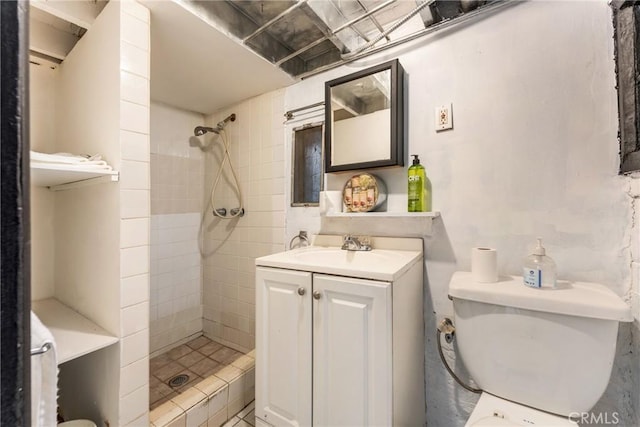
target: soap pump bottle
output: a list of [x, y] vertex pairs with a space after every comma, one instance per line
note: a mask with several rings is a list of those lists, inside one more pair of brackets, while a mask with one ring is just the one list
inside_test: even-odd
[[426, 175], [425, 168], [420, 164], [420, 160], [417, 155], [411, 155], [414, 157], [412, 166], [408, 170], [408, 212], [427, 212], [431, 210], [430, 183]]
[[523, 280], [525, 285], [534, 288], [556, 288], [556, 264], [550, 257], [546, 256], [546, 251], [542, 244], [542, 238], [537, 238], [537, 245], [531, 255], [525, 258], [523, 265]]

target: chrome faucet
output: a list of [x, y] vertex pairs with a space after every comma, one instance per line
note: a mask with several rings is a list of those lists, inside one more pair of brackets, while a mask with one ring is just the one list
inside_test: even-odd
[[369, 237], [359, 236], [345, 235], [343, 238], [343, 244], [341, 248], [342, 250], [355, 251], [371, 251], [372, 249]]

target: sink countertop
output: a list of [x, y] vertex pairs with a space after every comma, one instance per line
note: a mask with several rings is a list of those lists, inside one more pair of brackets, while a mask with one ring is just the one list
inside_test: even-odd
[[422, 239], [410, 238], [388, 238], [372, 237], [371, 242], [374, 249], [370, 251], [353, 251], [341, 250], [342, 236], [319, 235], [314, 237], [312, 246], [305, 247], [262, 257], [256, 259], [256, 265], [319, 273], [385, 281], [394, 281], [401, 276], [414, 264], [422, 259]]

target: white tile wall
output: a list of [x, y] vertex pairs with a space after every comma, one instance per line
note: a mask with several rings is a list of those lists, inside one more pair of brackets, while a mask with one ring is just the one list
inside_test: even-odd
[[149, 51], [149, 45], [150, 33], [148, 27], [148, 23], [131, 14], [126, 13], [122, 15], [121, 30], [121, 39], [137, 47]]
[[150, 150], [149, 146], [150, 106], [150, 54], [149, 50], [150, 28], [149, 10], [133, 0], [120, 1], [120, 145], [122, 161], [120, 167], [120, 201], [121, 205], [120, 238], [120, 300], [121, 304], [120, 317], [120, 357], [121, 375], [119, 397], [119, 425], [148, 425], [149, 389], [148, 381], [149, 351], [149, 313], [150, 309], [149, 294], [150, 250]]
[[191, 335], [202, 331], [202, 320], [201, 261], [199, 247], [199, 231], [203, 192], [204, 155], [200, 148], [189, 143], [194, 127], [204, 124], [204, 117], [200, 114], [153, 102], [151, 108], [151, 246], [151, 302], [150, 309], [151, 331], [151, 352], [175, 345]]
[[121, 279], [121, 289], [120, 293], [121, 297], [121, 306], [122, 308], [141, 303], [149, 300], [149, 274], [141, 274], [143, 275], [132, 276]]
[[122, 129], [142, 133], [149, 133], [149, 108], [143, 105], [137, 104], [127, 101], [121, 101], [120, 108], [120, 120]]
[[120, 131], [121, 151], [122, 157], [124, 160], [143, 161], [149, 162], [150, 158], [150, 148], [149, 135], [123, 130]]
[[121, 367], [125, 367], [130, 364], [146, 357], [149, 355], [149, 329], [145, 329], [141, 331], [129, 336], [122, 338], [121, 343]]
[[149, 272], [149, 246], [147, 245], [121, 249], [121, 259], [120, 261], [121, 277], [124, 278], [131, 276], [143, 274]]
[[121, 42], [121, 69], [138, 75], [144, 77], [148, 78], [150, 73], [150, 58], [147, 51], [126, 42]]
[[153, 215], [151, 222], [151, 348], [152, 352], [176, 342], [203, 329], [201, 315], [202, 311], [201, 270], [198, 240], [200, 217], [199, 213], [187, 214]]
[[[241, 185], [246, 214], [234, 224], [207, 216], [206, 220], [205, 253], [203, 272], [204, 330], [207, 336], [244, 350], [251, 350], [255, 344], [255, 258], [284, 250], [285, 205], [284, 196], [284, 176], [283, 91], [276, 91], [243, 102], [207, 118], [208, 125], [213, 125], [231, 113], [237, 113], [237, 120], [226, 127], [231, 154]], [[237, 206], [238, 202], [234, 191], [225, 182], [216, 193], [216, 206], [231, 208]], [[220, 162], [215, 155], [207, 155], [205, 174], [205, 188], [213, 180]]]
[[121, 370], [120, 393], [121, 396], [126, 395], [143, 386], [148, 382], [148, 368], [149, 358], [145, 357], [128, 365]]
[[122, 99], [134, 103], [146, 106], [149, 106], [150, 100], [150, 83], [148, 79], [125, 71], [121, 71], [120, 84], [121, 82]]
[[[193, 131], [195, 127], [204, 124], [204, 116], [201, 114], [180, 109], [156, 102], [151, 102], [151, 132], [152, 136], [151, 147], [151, 153], [156, 154], [195, 159], [204, 159], [204, 154], [200, 148], [190, 143], [190, 139], [193, 135]], [[204, 141], [208, 141], [208, 138], [200, 138]]]
[[147, 301], [127, 307], [122, 309], [121, 314], [121, 336], [127, 336], [139, 332], [147, 328], [149, 324], [149, 302]]
[[121, 206], [121, 218], [140, 218], [149, 217], [150, 210], [149, 199], [149, 190], [122, 190], [120, 194]]
[[150, 240], [150, 229], [149, 231], [150, 223], [149, 218], [138, 218], [134, 219], [125, 219], [120, 222], [120, 248], [126, 248], [138, 246], [148, 245]]
[[134, 420], [148, 413], [149, 403], [149, 391], [148, 382], [146, 384], [130, 393], [125, 395], [120, 398], [120, 421], [119, 425], [126, 425], [130, 423]]
[[136, 161], [123, 160], [121, 166], [120, 175], [121, 189], [139, 189], [144, 190], [150, 188], [150, 175], [149, 162], [147, 161], [140, 162]]
[[137, 18], [143, 22], [149, 24], [150, 22], [150, 15], [148, 9], [140, 4], [136, 1], [128, 0], [122, 2], [122, 11]]

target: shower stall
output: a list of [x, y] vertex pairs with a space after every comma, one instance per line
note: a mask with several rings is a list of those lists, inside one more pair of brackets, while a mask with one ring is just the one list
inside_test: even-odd
[[167, 402], [180, 400], [180, 393], [216, 378], [225, 377], [234, 387], [234, 395], [226, 398], [225, 414], [232, 416], [253, 400], [253, 353], [255, 334], [255, 258], [284, 249], [284, 136], [281, 121], [270, 122], [261, 118], [261, 112], [272, 118], [282, 114], [282, 93], [276, 92], [248, 100], [211, 115], [203, 115], [160, 103], [151, 103], [151, 255], [150, 306], [150, 408], [154, 410]]
[[[185, 414], [187, 425], [220, 425], [240, 411], [254, 398], [252, 350], [255, 345], [255, 257], [285, 250], [284, 139], [284, 89], [293, 79], [238, 45], [178, 2], [141, 1], [151, 11], [150, 108], [150, 220], [149, 387], [150, 421], [157, 425], [166, 425], [166, 414], [178, 408]], [[201, 55], [201, 42], [216, 50], [216, 55]]]

